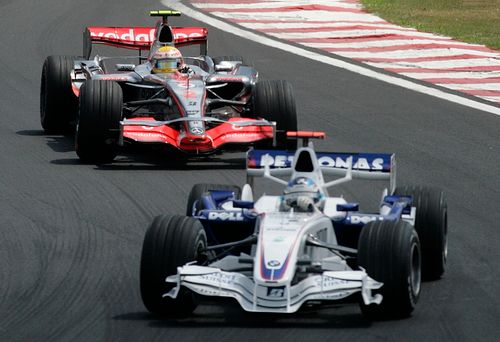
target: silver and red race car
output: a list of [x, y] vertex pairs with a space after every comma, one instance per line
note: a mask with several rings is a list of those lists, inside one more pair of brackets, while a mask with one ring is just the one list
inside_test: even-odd
[[[111, 162], [117, 154], [119, 146], [135, 143], [161, 144], [190, 155], [208, 155], [224, 150], [245, 150], [250, 144], [264, 147], [293, 148], [294, 143], [287, 140], [285, 131], [298, 129], [295, 101], [291, 84], [285, 81], [258, 81], [258, 72], [244, 62], [242, 57], [234, 56], [211, 57], [207, 55], [207, 29], [202, 27], [174, 27], [169, 25], [168, 17], [181, 15], [179, 11], [151, 11], [149, 15], [162, 17], [154, 27], [87, 27], [84, 33], [83, 56], [48, 56], [43, 66], [40, 99], [42, 128], [49, 133], [59, 133], [70, 132], [76, 128], [76, 151], [81, 160], [88, 162]], [[152, 58], [158, 50], [166, 46], [182, 47], [189, 45], [200, 45], [200, 53], [197, 57], [183, 57], [184, 67], [169, 74], [154, 73]], [[104, 57], [96, 55], [91, 59], [93, 44], [102, 44], [122, 48], [138, 50], [140, 56]], [[139, 64], [113, 64], [110, 68], [111, 60], [139, 57]], [[147, 56], [141, 57], [142, 50], [149, 51]]]

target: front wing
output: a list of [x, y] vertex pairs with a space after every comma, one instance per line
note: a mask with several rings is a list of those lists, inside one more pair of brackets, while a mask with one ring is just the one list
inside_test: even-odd
[[[170, 145], [182, 151], [189, 153], [209, 153], [222, 148], [227, 144], [240, 144], [244, 145], [267, 139], [275, 139], [275, 123], [261, 119], [237, 118], [232, 118], [226, 121], [208, 118], [183, 118], [167, 121], [157, 121], [152, 118], [136, 118], [123, 120], [121, 124], [120, 144], [123, 144], [124, 137], [130, 141], [148, 143], [161, 143]], [[215, 121], [221, 124], [205, 131], [200, 135], [196, 135], [183, 133], [171, 126], [173, 123], [180, 123], [187, 121]]]
[[178, 268], [178, 274], [167, 277], [166, 281], [177, 285], [162, 297], [176, 298], [182, 285], [183, 286], [198, 294], [206, 296], [227, 297], [235, 298], [245, 311], [254, 312], [290, 313], [297, 311], [304, 302], [312, 300], [321, 301], [342, 299], [360, 291], [365, 305], [374, 303], [380, 304], [383, 296], [379, 294], [372, 295], [372, 291], [380, 288], [383, 284], [369, 277], [364, 270], [356, 271], [326, 271], [321, 274], [313, 275], [294, 285], [281, 285], [269, 283], [258, 284], [248, 277], [240, 273], [223, 271], [217, 268], [192, 265], [187, 265]]

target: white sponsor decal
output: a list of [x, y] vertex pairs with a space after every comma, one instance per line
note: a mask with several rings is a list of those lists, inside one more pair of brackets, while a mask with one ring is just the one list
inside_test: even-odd
[[345, 285], [349, 283], [348, 281], [341, 279], [331, 277], [327, 276], [319, 277], [316, 281], [318, 286], [325, 288], [337, 287], [341, 285]]
[[[152, 42], [154, 39], [155, 28], [150, 30], [149, 34], [136, 34], [134, 29], [130, 28], [129, 32], [121, 34], [121, 35], [114, 32], [91, 32], [91, 37], [97, 37], [114, 39], [123, 40], [133, 41]], [[174, 33], [174, 39], [184, 38], [190, 38], [201, 37], [203, 36], [199, 33], [194, 32], [189, 34], [181, 33]]]
[[129, 31], [130, 32], [119, 35], [114, 32], [107, 32], [109, 33], [102, 32], [94, 33], [96, 32], [91, 32], [91, 36], [95, 37], [99, 37], [115, 39], [124, 40], [135, 41], [150, 42], [154, 40], [154, 37], [155, 29], [151, 29], [149, 33], [150, 34], [135, 34], [134, 29], [129, 29]]
[[350, 220], [352, 224], [357, 224], [361, 223], [365, 224], [369, 222], [380, 220], [381, 222], [383, 219], [383, 217], [375, 216], [356, 216], [352, 215], [354, 216], [350, 216]]
[[271, 167], [271, 166], [278, 167], [286, 167], [288, 163], [290, 164], [293, 162], [294, 156], [278, 155], [277, 154], [274, 158], [268, 154], [267, 154], [263, 156], [262, 156], [260, 164], [263, 166], [267, 165]]
[[[359, 158], [353, 166], [354, 169], [369, 170], [383, 170], [383, 164], [384, 160], [382, 158], [378, 158], [374, 159], [371, 163], [365, 158]], [[343, 168], [348, 168], [348, 164], [347, 160], [339, 157], [334, 159], [326, 156], [318, 159], [319, 165], [323, 166]]]
[[234, 221], [241, 221], [245, 220], [241, 212], [210, 212], [208, 215], [208, 219], [211, 220]]
[[232, 138], [246, 138], [250, 139], [251, 138], [255, 138], [262, 137], [262, 134], [260, 133], [229, 133], [224, 135], [220, 138], [226, 140]]
[[128, 136], [132, 136], [148, 138], [158, 138], [162, 136], [162, 134], [161, 133], [149, 132], [126, 132], [124, 133]]
[[202, 37], [202, 35], [198, 33], [192, 33], [188, 34], [180, 33], [175, 33], [174, 35], [174, 39], [185, 38], [189, 38]]
[[210, 273], [212, 274], [208, 274], [200, 276], [200, 278], [205, 280], [209, 282], [218, 283], [229, 285], [231, 285], [235, 283], [236, 276], [231, 274], [217, 273]]
[[[274, 157], [267, 154], [262, 156], [260, 164], [263, 166], [269, 165], [271, 167], [285, 167], [293, 162], [294, 156], [282, 155], [275, 155]], [[383, 170], [383, 166], [384, 160], [381, 158], [377, 158], [371, 161], [371, 163], [365, 158], [359, 158], [354, 164], [352, 169], [365, 170]], [[344, 159], [340, 157], [333, 158], [326, 156], [324, 156], [317, 159], [320, 166], [343, 168], [348, 168], [347, 158]]]

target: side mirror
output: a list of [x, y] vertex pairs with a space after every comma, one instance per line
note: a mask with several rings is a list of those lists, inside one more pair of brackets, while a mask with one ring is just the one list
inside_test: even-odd
[[229, 72], [233, 70], [234, 69], [234, 65], [225, 61], [221, 61], [219, 64], [215, 65], [215, 71], [220, 71]]
[[337, 211], [344, 212], [354, 211], [358, 211], [359, 209], [359, 204], [357, 203], [346, 203], [344, 204], [337, 204]]
[[254, 207], [254, 203], [255, 202], [251, 201], [233, 200], [232, 205], [233, 203], [233, 207], [237, 208], [248, 209], [253, 209]]
[[136, 66], [135, 64], [116, 64], [116, 67], [117, 71], [134, 71], [134, 70]]

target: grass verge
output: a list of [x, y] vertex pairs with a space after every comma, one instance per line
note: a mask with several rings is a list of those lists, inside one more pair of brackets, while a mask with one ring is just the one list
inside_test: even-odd
[[390, 22], [404, 26], [413, 27], [421, 31], [436, 33], [454, 38], [461, 41], [482, 44], [494, 49], [500, 50], [500, 0], [361, 0], [366, 9]]

